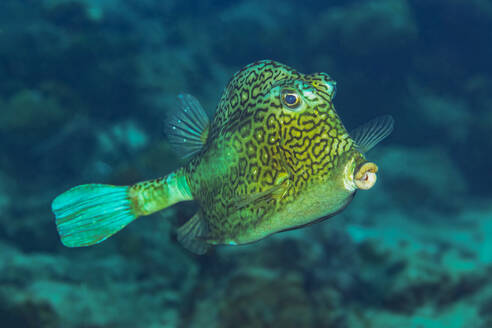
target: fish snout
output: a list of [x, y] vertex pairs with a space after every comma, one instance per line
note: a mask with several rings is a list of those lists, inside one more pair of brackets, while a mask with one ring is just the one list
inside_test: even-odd
[[373, 187], [377, 179], [378, 166], [371, 162], [366, 162], [357, 169], [354, 175], [354, 179], [356, 186], [360, 189], [367, 190]]

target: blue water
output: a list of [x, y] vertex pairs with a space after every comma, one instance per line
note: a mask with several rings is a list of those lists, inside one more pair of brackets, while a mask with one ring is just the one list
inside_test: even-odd
[[[0, 327], [62, 327], [67, 328], [152, 327], [492, 327], [492, 188], [492, 137], [492, 5], [491, 1], [397, 0], [298, 1], [64, 0], [1, 0], [0, 11]], [[60, 243], [50, 206], [55, 196], [75, 185], [92, 182], [128, 184], [165, 175], [182, 164], [163, 134], [166, 113], [173, 108], [177, 93], [193, 93], [211, 116], [223, 89], [232, 74], [245, 65], [260, 59], [275, 59], [305, 73], [326, 72], [338, 82], [335, 107], [349, 130], [376, 116], [390, 113], [397, 121], [392, 135], [368, 155], [380, 168], [377, 187], [359, 194], [346, 210], [329, 221], [305, 229], [282, 233], [254, 244], [238, 247], [218, 247], [202, 257], [189, 253], [176, 242], [175, 229], [197, 211], [193, 203], [183, 203], [136, 222], [104, 243], [93, 247], [68, 249]]]

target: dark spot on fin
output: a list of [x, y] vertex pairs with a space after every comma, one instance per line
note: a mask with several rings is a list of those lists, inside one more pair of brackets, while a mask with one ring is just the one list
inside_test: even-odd
[[208, 226], [204, 219], [201, 216], [200, 211], [193, 216], [193, 217], [180, 227], [177, 231], [177, 240], [181, 243], [183, 247], [196, 254], [201, 255], [205, 254], [210, 247], [206, 240], [208, 233]]
[[209, 126], [210, 122], [206, 113], [196, 98], [188, 94], [180, 94], [178, 97], [178, 101], [177, 110], [169, 116], [166, 131], [169, 141], [179, 155], [180, 154], [183, 158], [189, 157], [197, 152], [202, 148], [208, 137]]
[[350, 135], [354, 140], [356, 144], [358, 150], [363, 153], [367, 153], [369, 151], [380, 142], [390, 135], [393, 130], [394, 124], [394, 120], [392, 116], [388, 115], [384, 115], [376, 118], [360, 126], [351, 132]]

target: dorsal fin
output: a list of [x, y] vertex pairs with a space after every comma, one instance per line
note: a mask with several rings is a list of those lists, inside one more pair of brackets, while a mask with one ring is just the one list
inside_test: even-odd
[[351, 131], [350, 135], [354, 140], [356, 144], [358, 150], [363, 153], [366, 153], [388, 136], [393, 132], [394, 120], [391, 115], [384, 115], [371, 120], [368, 122]]
[[196, 98], [189, 94], [178, 94], [178, 109], [170, 115], [168, 120], [168, 124], [166, 129], [166, 133], [172, 146], [175, 148], [176, 152], [184, 158], [191, 156], [200, 150], [207, 139], [210, 124], [208, 116]]

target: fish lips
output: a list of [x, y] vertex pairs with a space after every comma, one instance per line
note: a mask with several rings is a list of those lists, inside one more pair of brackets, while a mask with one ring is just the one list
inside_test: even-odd
[[355, 170], [354, 176], [354, 180], [356, 185], [358, 189], [366, 190], [371, 189], [377, 181], [377, 177], [376, 173], [378, 172], [378, 167], [375, 163], [369, 162], [365, 162]]

